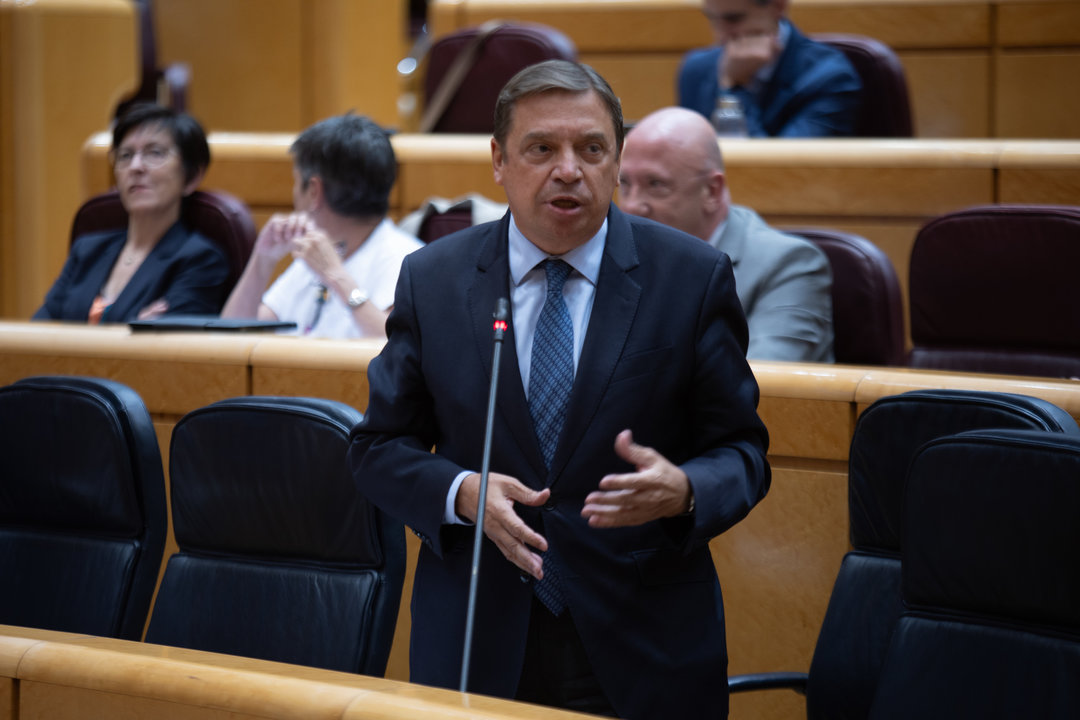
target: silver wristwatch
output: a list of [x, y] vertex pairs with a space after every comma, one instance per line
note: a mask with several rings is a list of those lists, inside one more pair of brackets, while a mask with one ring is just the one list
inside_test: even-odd
[[367, 294], [358, 288], [354, 288], [350, 293], [347, 300], [347, 304], [351, 310], [354, 310], [366, 302], [369, 298]]

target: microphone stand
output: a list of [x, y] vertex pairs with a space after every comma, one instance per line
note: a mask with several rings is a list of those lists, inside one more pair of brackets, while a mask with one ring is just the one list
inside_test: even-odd
[[478, 504], [476, 520], [463, 652], [459, 690], [463, 693], [467, 692], [474, 624], [485, 511], [497, 386], [499, 377], [501, 348], [504, 334], [508, 326], [509, 312], [509, 301], [505, 298], [499, 298], [494, 313], [494, 339], [491, 376], [482, 457]]

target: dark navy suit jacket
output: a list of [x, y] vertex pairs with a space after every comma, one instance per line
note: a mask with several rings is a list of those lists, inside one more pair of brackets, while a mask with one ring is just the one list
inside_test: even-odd
[[[179, 222], [172, 226], [148, 255], [102, 318], [102, 323], [121, 323], [136, 319], [139, 311], [163, 296], [169, 303], [168, 314], [218, 314], [224, 302], [229, 266], [223, 251], [213, 242], [196, 232], [190, 231]], [[43, 305], [34, 315], [33, 319], [87, 321], [91, 305], [105, 283], [125, 243], [126, 230], [86, 234], [76, 239], [59, 277], [48, 292]]]
[[[546, 536], [566, 590], [571, 614], [606, 694], [623, 717], [725, 717], [727, 712], [726, 653], [721, 591], [707, 542], [743, 518], [768, 490], [767, 433], [756, 412], [758, 386], [745, 360], [747, 332], [728, 257], [695, 238], [648, 220], [627, 215], [612, 206], [595, 298], [562, 432], [550, 472], [544, 468], [519, 371], [512, 326], [503, 344], [490, 471], [512, 475], [531, 488], [551, 487], [551, 501], [543, 508], [518, 507], [519, 515]], [[422, 539], [412, 603], [411, 681], [446, 687], [458, 686], [472, 552], [473, 527], [442, 524], [448, 488], [459, 471], [480, 469], [492, 355], [492, 316], [497, 299], [509, 295], [508, 216], [443, 238], [404, 259], [384, 351], [368, 365], [370, 396], [364, 422], [355, 428], [349, 459], [360, 487], [376, 504], [405, 521]], [[636, 442], [655, 448], [688, 473], [696, 501], [695, 514], [621, 529], [593, 529], [580, 515], [585, 497], [605, 474], [632, 470], [614, 452], [615, 436], [630, 427]], [[532, 595], [531, 581], [485, 539], [482, 556], [469, 691], [513, 698], [521, 670]]]
[[[809, 39], [789, 24], [791, 31], [774, 73], [769, 82], [756, 95], [740, 87], [731, 92], [742, 101], [750, 136], [800, 137], [849, 136], [854, 134], [859, 109], [861, 85], [859, 76], [841, 51]], [[718, 67], [723, 48], [713, 46], [691, 51], [684, 58], [678, 77], [679, 104], [709, 117], [715, 107], [718, 93]]]

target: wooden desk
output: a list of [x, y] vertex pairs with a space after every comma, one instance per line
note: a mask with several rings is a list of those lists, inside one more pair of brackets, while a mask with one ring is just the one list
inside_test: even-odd
[[165, 718], [172, 720], [306, 720], [314, 718], [349, 720], [466, 720], [470, 719], [505, 720], [569, 720], [593, 717], [486, 697], [352, 674], [112, 639], [0, 625], [0, 720], [81, 720], [88, 717]]
[[[753, 362], [761, 393], [759, 412], [769, 430], [773, 484], [768, 496], [744, 521], [709, 544], [724, 590], [731, 673], [807, 669], [841, 559], [847, 548], [847, 451], [859, 412], [879, 397], [914, 389], [951, 387], [1019, 393], [1045, 398], [1080, 420], [1080, 382], [832, 365]], [[127, 383], [141, 394], [154, 418], [163, 452], [167, 450], [172, 427], [184, 412], [221, 398], [249, 394], [316, 395], [344, 401], [363, 411], [366, 407], [366, 366], [379, 349], [380, 342], [202, 334], [131, 334], [125, 329], [0, 322], [0, 385], [34, 373], [94, 374]], [[757, 693], [732, 699], [732, 717], [787, 718], [804, 716], [803, 699], [793, 693]], [[407, 679], [409, 617], [407, 599], [401, 609], [386, 677], [399, 680]], [[418, 544], [409, 532], [409, 562], [403, 598], [410, 597]], [[176, 550], [170, 533], [167, 555]]]
[[[804, 33], [839, 32], [869, 35], [895, 49], [908, 77], [917, 137], [1034, 137], [1080, 138], [1080, 95], [1070, 90], [1080, 68], [1080, 4], [1066, 0], [792, 0], [789, 16]], [[594, 66], [612, 85], [623, 101], [626, 117], [636, 120], [657, 108], [677, 102], [675, 81], [682, 56], [689, 50], [713, 42], [698, 0], [619, 0], [601, 3], [583, 3], [570, 0], [431, 0], [428, 17], [435, 37], [494, 18], [549, 24], [565, 33], [576, 43], [582, 61]]]

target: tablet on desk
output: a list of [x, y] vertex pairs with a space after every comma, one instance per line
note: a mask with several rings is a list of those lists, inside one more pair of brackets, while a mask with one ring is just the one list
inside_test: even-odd
[[271, 332], [281, 330], [290, 330], [296, 328], [296, 323], [291, 321], [226, 318], [210, 315], [167, 315], [160, 318], [130, 321], [128, 324], [132, 331], [153, 331], [157, 332], [180, 331], [242, 332]]

